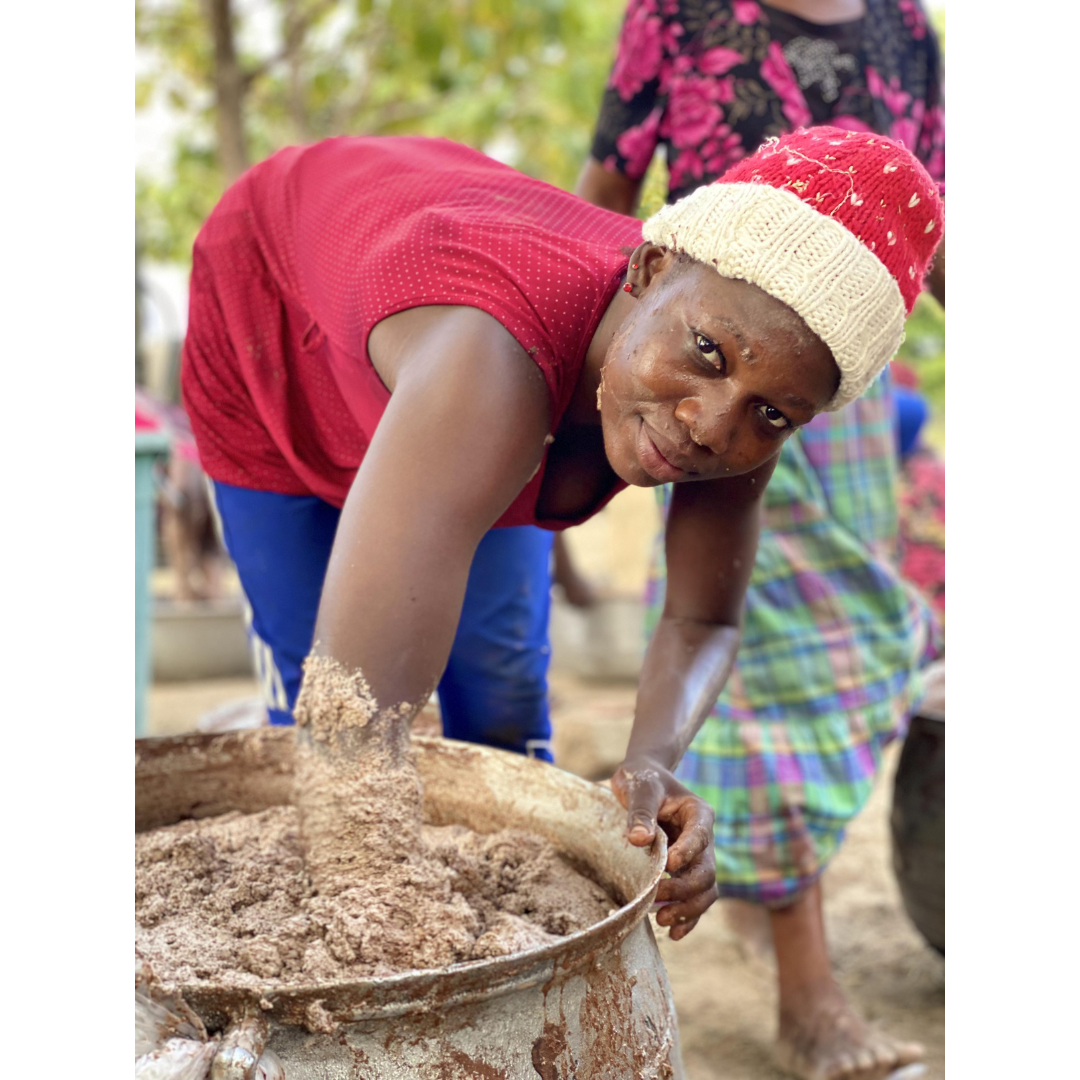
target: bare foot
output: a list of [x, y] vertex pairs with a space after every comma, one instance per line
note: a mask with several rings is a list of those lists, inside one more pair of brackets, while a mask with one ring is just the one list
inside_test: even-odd
[[884, 1080], [897, 1070], [920, 1060], [924, 1052], [920, 1045], [895, 1041], [867, 1026], [854, 1012], [838, 986], [830, 980], [828, 984], [792, 996], [792, 1000], [782, 1003], [777, 1055], [781, 1068], [804, 1080]]

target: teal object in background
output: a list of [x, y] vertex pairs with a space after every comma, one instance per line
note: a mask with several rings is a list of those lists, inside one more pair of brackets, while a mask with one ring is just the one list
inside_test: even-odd
[[169, 437], [163, 433], [150, 431], [136, 431], [135, 436], [135, 733], [137, 737], [144, 733], [146, 706], [146, 690], [149, 679], [151, 655], [150, 640], [151, 618], [150, 576], [154, 561], [155, 495], [154, 465], [169, 456]]

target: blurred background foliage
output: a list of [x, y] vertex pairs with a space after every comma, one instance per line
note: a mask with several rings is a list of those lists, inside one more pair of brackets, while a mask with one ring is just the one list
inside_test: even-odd
[[[136, 34], [147, 61], [136, 88], [136, 108], [145, 108], [159, 95], [184, 116], [167, 177], [137, 176], [137, 225], [143, 253], [152, 260], [189, 262], [193, 236], [233, 175], [281, 147], [342, 134], [417, 134], [442, 136], [482, 149], [529, 174], [571, 188], [586, 157], [623, 10], [623, 0], [263, 0], [136, 0]], [[232, 36], [232, 65], [211, 31], [223, 14]], [[222, 113], [227, 110], [239, 114], [239, 138]]]
[[[232, 178], [282, 146], [345, 134], [419, 134], [443, 136], [478, 148], [528, 173], [564, 188], [572, 187], [587, 154], [603, 88], [611, 63], [626, 0], [136, 0], [136, 34], [140, 58], [135, 108], [165, 107], [175, 119], [167, 169], [136, 175], [136, 225], [141, 257], [188, 266], [194, 235]], [[901, 357], [915, 369], [934, 409], [931, 437], [938, 443], [943, 435], [944, 375], [944, 312], [924, 294], [909, 321]], [[667, 170], [658, 154], [646, 177], [640, 214], [645, 217], [663, 203]], [[944, 9], [931, 7], [931, 16], [944, 41]]]
[[943, 308], [926, 292], [918, 298], [914, 309], [905, 326], [905, 339], [897, 357], [912, 368], [918, 377], [919, 387], [928, 400], [931, 413], [924, 436], [940, 453], [944, 451], [945, 363], [945, 314]]

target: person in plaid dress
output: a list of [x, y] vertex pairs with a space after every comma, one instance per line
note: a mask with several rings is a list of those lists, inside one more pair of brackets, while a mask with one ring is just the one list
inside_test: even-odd
[[[918, 1056], [918, 1047], [897, 1044], [865, 1027], [833, 978], [824, 937], [820, 875], [841, 845], [847, 826], [868, 800], [885, 746], [899, 735], [921, 692], [920, 669], [942, 651], [941, 631], [924, 597], [898, 573], [897, 454], [891, 381], [887, 370], [863, 396], [840, 411], [821, 414], [786, 442], [764, 497], [762, 531], [746, 600], [741, 644], [732, 676], [678, 768], [677, 777], [712, 806], [719, 895], [768, 910], [768, 926], [750, 919], [775, 945], [779, 986], [780, 1064], [802, 1077], [877, 1077]], [[767, 138], [818, 123], [891, 135], [914, 151], [943, 190], [944, 138], [938, 46], [917, 0], [790, 0], [770, 6], [749, 0], [631, 0], [579, 193], [598, 205], [632, 214], [654, 151], [661, 145], [667, 161], [669, 204], [723, 173]], [[664, 547], [657, 541], [648, 595], [650, 631], [664, 609]], [[928, 284], [944, 300], [943, 258], [940, 254]]]

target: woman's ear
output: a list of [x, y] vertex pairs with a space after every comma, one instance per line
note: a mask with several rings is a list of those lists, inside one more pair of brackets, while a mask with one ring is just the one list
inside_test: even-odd
[[676, 262], [675, 253], [667, 248], [646, 242], [639, 245], [631, 257], [626, 279], [635, 286], [635, 293], [639, 294], [672, 269]]

